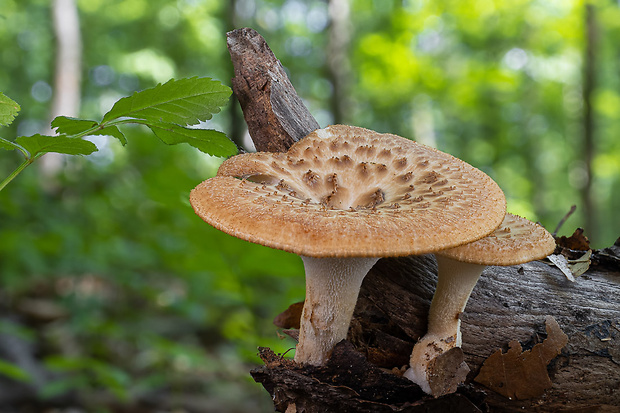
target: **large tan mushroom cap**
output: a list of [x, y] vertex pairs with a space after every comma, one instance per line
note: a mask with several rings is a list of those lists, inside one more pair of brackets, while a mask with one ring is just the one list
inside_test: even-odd
[[190, 200], [197, 214], [208, 223], [227, 233], [245, 240], [302, 255], [317, 257], [335, 257], [340, 256], [363, 257], [398, 256], [425, 253], [456, 246], [479, 239], [489, 234], [501, 223], [505, 213], [505, 198], [497, 184], [483, 172], [450, 155], [395, 135], [378, 133], [362, 128], [337, 125], [313, 132], [292, 146], [287, 153], [258, 153], [238, 155], [224, 162], [215, 177], [200, 184], [191, 193]]
[[474, 264], [506, 266], [519, 264], [543, 258], [553, 253], [556, 245], [554, 238], [548, 231], [539, 225], [519, 216], [508, 213], [499, 227], [490, 235], [475, 242], [447, 250], [438, 252], [437, 254], [456, 260]]

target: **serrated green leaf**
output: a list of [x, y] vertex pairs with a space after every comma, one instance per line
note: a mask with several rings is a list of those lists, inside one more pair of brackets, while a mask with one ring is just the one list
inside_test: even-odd
[[14, 101], [6, 96], [2, 93], [0, 93], [0, 126], [5, 126], [11, 124], [18, 113], [21, 107]]
[[210, 119], [212, 115], [219, 112], [221, 107], [225, 105], [231, 93], [230, 88], [213, 79], [193, 77], [188, 79], [172, 80], [149, 89], [134, 93], [132, 96], [123, 98], [116, 102], [112, 109], [104, 115], [103, 123], [122, 117], [141, 119], [151, 122], [174, 123], [182, 125], [192, 125]]
[[[59, 116], [54, 119], [51, 124], [58, 134], [71, 135], [76, 135], [82, 133], [99, 125], [96, 121], [73, 118], [63, 116]], [[89, 136], [94, 135], [103, 135], [115, 137], [120, 141], [123, 146], [127, 144], [126, 136], [115, 126], [109, 126], [95, 131], [88, 134]]]
[[186, 143], [198, 149], [203, 152], [213, 156], [226, 157], [237, 154], [237, 148], [235, 144], [227, 138], [225, 134], [219, 131], [203, 129], [193, 129], [171, 124], [148, 124], [149, 128], [153, 131], [153, 133], [165, 143], [171, 145], [181, 143]]
[[55, 128], [58, 134], [71, 135], [75, 135], [97, 126], [99, 124], [95, 121], [68, 117], [63, 116], [59, 116], [54, 119], [51, 123], [52, 128]]
[[124, 147], [127, 143], [127, 140], [124, 134], [119, 130], [117, 126], [109, 126], [90, 134], [93, 135], [102, 135], [111, 136], [119, 140]]
[[97, 151], [97, 147], [91, 142], [85, 140], [72, 138], [63, 135], [61, 136], [48, 136], [37, 134], [36, 135], [19, 137], [15, 141], [25, 148], [33, 156], [39, 153], [43, 153], [52, 152], [73, 155], [87, 155]]

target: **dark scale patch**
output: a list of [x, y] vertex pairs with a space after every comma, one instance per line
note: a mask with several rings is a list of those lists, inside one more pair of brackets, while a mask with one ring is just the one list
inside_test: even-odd
[[304, 159], [300, 159], [296, 160], [289, 159], [288, 163], [288, 167], [298, 169], [296, 168], [304, 167], [306, 162], [305, 161]]
[[331, 186], [332, 186], [335, 191], [338, 187], [337, 178], [337, 174], [335, 173], [332, 174], [327, 176], [326, 179], [327, 183]]
[[432, 184], [438, 181], [441, 176], [438, 172], [434, 171], [429, 171], [421, 177], [419, 183]]
[[347, 155], [343, 155], [342, 157], [334, 157], [330, 158], [329, 162], [332, 166], [341, 168], [346, 167], [347, 167], [352, 163], [352, 159]]
[[418, 209], [426, 209], [430, 207], [431, 205], [431, 203], [429, 202], [423, 202], [415, 204], [415, 207]]
[[292, 189], [290, 186], [285, 183], [283, 179], [279, 181], [280, 182], [276, 185], [276, 189], [282, 191], [289, 191], [289, 193]]
[[371, 198], [371, 202], [369, 206], [375, 206], [380, 204], [385, 201], [385, 195], [381, 189], [377, 189], [370, 197]]
[[319, 182], [320, 176], [316, 173], [311, 170], [308, 170], [303, 176], [303, 181], [310, 186], [314, 186], [315, 185]]
[[376, 164], [376, 172], [379, 174], [385, 174], [388, 170], [387, 166], [384, 164]]
[[413, 173], [410, 171], [405, 174], [400, 176], [399, 179], [403, 182], [409, 182], [413, 177]]
[[391, 150], [386, 148], [386, 149], [381, 150], [381, 151], [378, 156], [381, 158], [390, 158], [392, 155]]
[[358, 164], [356, 168], [358, 172], [358, 174], [362, 177], [367, 177], [369, 174], [368, 168], [368, 164], [366, 162], [362, 162]]
[[442, 191], [438, 191], [436, 192], [431, 192], [433, 193], [426, 195], [429, 197], [436, 197], [441, 196], [445, 193]]
[[399, 158], [394, 161], [394, 166], [398, 169], [400, 169], [405, 168], [408, 162], [406, 157], [401, 157], [403, 158]]

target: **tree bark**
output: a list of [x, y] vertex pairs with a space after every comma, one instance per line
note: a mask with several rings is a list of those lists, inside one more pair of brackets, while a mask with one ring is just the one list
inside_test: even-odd
[[[572, 283], [559, 269], [545, 262], [535, 262], [509, 267], [488, 267], [474, 290], [462, 317], [463, 356], [471, 371], [466, 382], [454, 393], [436, 399], [422, 394], [418, 387], [400, 376], [415, 341], [426, 332], [426, 318], [436, 281], [436, 263], [432, 255], [382, 259], [367, 275], [362, 286], [348, 338], [337, 346], [328, 365], [323, 367], [304, 367], [262, 348], [260, 354], [266, 365], [251, 372], [272, 396], [276, 410], [285, 412], [372, 412], [471, 411], [512, 412], [533, 410], [541, 412], [618, 411], [620, 404], [620, 239], [614, 247], [594, 252], [591, 269]], [[244, 29], [228, 33], [228, 40], [237, 78], [233, 85], [258, 150], [284, 150], [318, 126], [301, 102], [277, 60], [262, 38], [254, 30]], [[474, 381], [483, 365], [492, 353], [521, 344], [525, 355], [536, 351], [535, 343], [550, 343], [552, 334], [544, 325], [549, 315], [554, 318], [568, 338], [568, 344], [558, 349], [561, 353], [538, 371], [526, 364], [527, 379], [520, 377], [523, 386], [550, 379], [551, 387], [536, 396], [525, 399], [508, 398]], [[495, 368], [509, 381], [517, 373], [510, 373], [509, 364]], [[270, 119], [260, 123], [257, 118]]]
[[235, 30], [229, 33], [227, 43], [233, 64], [235, 76], [232, 81], [233, 90], [241, 105], [250, 134], [257, 150], [274, 152], [283, 151], [312, 131], [320, 127], [301, 100], [289, 80], [280, 62], [269, 48], [265, 40], [255, 31], [247, 28]]

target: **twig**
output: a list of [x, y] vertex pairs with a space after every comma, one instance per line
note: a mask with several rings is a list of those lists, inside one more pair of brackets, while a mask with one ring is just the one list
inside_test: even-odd
[[569, 211], [568, 212], [560, 221], [552, 234], [552, 236], [556, 237], [557, 234], [560, 229], [568, 218], [574, 213], [576, 209], [576, 205], [572, 205]]

